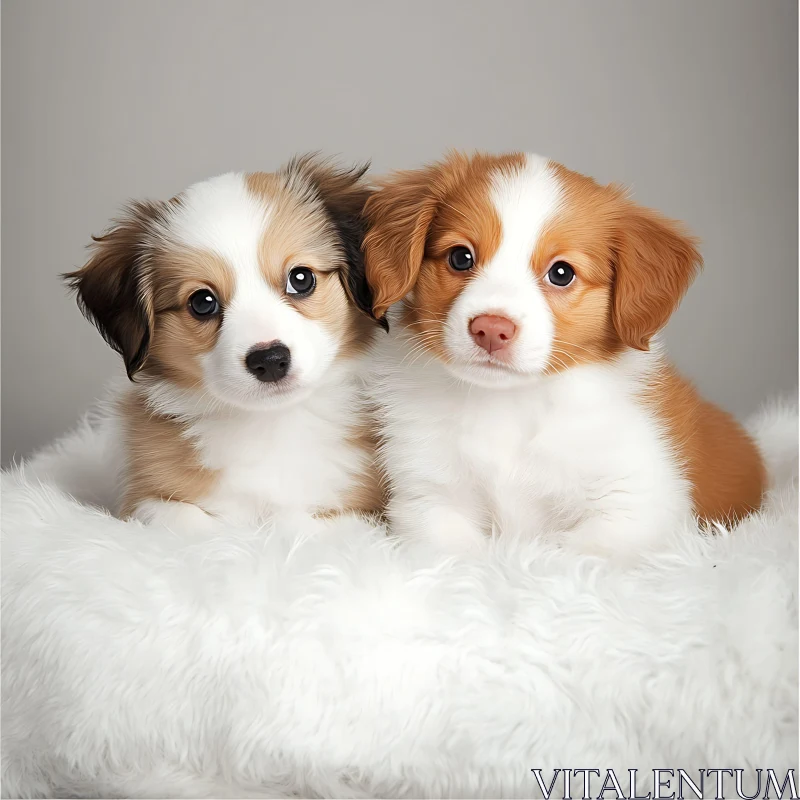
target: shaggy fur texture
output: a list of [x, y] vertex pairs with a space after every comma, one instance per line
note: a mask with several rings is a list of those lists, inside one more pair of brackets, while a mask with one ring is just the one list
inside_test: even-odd
[[94, 420], [17, 472], [3, 475], [2, 788], [5, 797], [486, 796], [536, 796], [531, 768], [659, 768], [772, 767], [778, 771], [797, 766], [797, 422], [794, 410], [763, 416], [756, 431], [774, 481], [763, 512], [710, 540], [693, 531], [677, 531], [661, 553], [650, 553], [635, 567], [553, 548], [530, 536], [493, 541], [488, 558], [436, 558], [419, 542], [393, 543], [367, 524], [348, 518], [316, 523], [303, 531], [226, 529], [185, 536], [122, 521], [70, 499], [56, 484], [87, 500], [108, 502], [113, 493], [113, 432]]

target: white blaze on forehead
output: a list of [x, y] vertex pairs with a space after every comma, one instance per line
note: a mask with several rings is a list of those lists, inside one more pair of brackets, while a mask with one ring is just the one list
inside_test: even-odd
[[221, 258], [231, 271], [234, 279], [233, 294], [224, 310], [223, 323], [217, 345], [206, 360], [221, 360], [215, 369], [224, 373], [230, 359], [238, 359], [253, 345], [259, 342], [286, 338], [281, 320], [289, 310], [282, 307], [280, 295], [266, 282], [259, 259], [260, 246], [271, 217], [271, 205], [260, 196], [250, 191], [244, 173], [228, 173], [193, 185], [184, 194], [169, 223], [169, 235], [176, 244], [213, 252]]
[[493, 265], [505, 265], [510, 269], [528, 268], [531, 256], [546, 224], [557, 212], [562, 200], [562, 186], [548, 159], [534, 154], [527, 154], [523, 166], [511, 172], [507, 171], [495, 173], [492, 182], [491, 199], [498, 214], [501, 226], [501, 244], [492, 260]]
[[181, 205], [175, 208], [169, 223], [169, 232], [172, 239], [188, 247], [212, 251], [221, 257], [238, 273], [249, 273], [253, 276], [259, 272], [258, 257], [259, 245], [270, 216], [270, 208], [263, 200], [248, 189], [244, 173], [228, 173], [193, 185], [182, 196]]
[[468, 363], [459, 374], [460, 367], [452, 367], [458, 376], [493, 386], [513, 377], [483, 374], [473, 362], [482, 356], [469, 333], [470, 321], [480, 314], [494, 314], [506, 317], [515, 323], [517, 330], [511, 349], [513, 367], [523, 374], [535, 374], [545, 366], [551, 350], [554, 326], [550, 309], [538, 278], [531, 269], [531, 257], [546, 225], [558, 213], [563, 193], [560, 181], [548, 160], [536, 155], [527, 155], [522, 166], [512, 170], [497, 171], [492, 177], [490, 196], [500, 223], [500, 243], [498, 249], [466, 285], [449, 312], [445, 342], [454, 357], [454, 363]]

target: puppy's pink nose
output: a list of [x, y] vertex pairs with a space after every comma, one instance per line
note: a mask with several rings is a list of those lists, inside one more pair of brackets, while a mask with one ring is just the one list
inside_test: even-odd
[[509, 319], [494, 315], [481, 315], [472, 320], [470, 324], [470, 332], [475, 342], [490, 354], [501, 350], [513, 341], [516, 333], [516, 325]]

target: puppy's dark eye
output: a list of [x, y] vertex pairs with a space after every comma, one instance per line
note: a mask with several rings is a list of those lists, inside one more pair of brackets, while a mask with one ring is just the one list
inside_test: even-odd
[[286, 292], [293, 295], [306, 296], [310, 295], [314, 290], [316, 283], [315, 274], [308, 267], [294, 267], [289, 273], [286, 286]]
[[564, 261], [556, 261], [550, 268], [547, 274], [547, 278], [552, 285], [559, 287], [564, 287], [570, 284], [573, 280], [575, 276], [575, 272], [571, 265]]
[[195, 292], [190, 296], [188, 304], [190, 312], [195, 318], [202, 320], [208, 319], [215, 316], [220, 313], [221, 308], [219, 302], [213, 292], [207, 289], [203, 289]]
[[466, 271], [470, 269], [474, 266], [474, 258], [472, 252], [466, 247], [462, 246], [458, 246], [451, 249], [448, 255], [448, 262], [451, 268], [457, 271]]

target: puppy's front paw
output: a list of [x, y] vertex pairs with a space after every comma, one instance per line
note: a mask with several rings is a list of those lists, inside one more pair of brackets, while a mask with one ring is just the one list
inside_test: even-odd
[[563, 534], [563, 543], [566, 549], [590, 555], [610, 558], [619, 563], [637, 563], [643, 554], [657, 550], [668, 532], [659, 531], [658, 526], [652, 521], [633, 521], [624, 517], [617, 518], [586, 520]]
[[174, 531], [187, 532], [205, 532], [212, 526], [214, 518], [198, 506], [193, 504], [175, 501], [147, 500], [138, 504], [130, 516], [148, 525], [162, 526]]
[[410, 513], [399, 505], [390, 510], [391, 523], [389, 530], [403, 538], [424, 540], [443, 553], [451, 555], [474, 555], [486, 548], [488, 540], [486, 534], [468, 517], [451, 507], [446, 505], [429, 507], [419, 512]]

